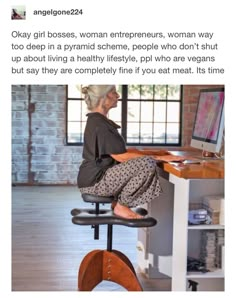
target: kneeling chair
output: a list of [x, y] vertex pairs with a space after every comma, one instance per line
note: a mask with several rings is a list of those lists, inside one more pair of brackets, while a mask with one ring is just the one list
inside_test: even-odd
[[78, 291], [91, 291], [101, 282], [105, 280], [114, 282], [122, 286], [129, 291], [142, 291], [142, 288], [136, 274], [134, 267], [128, 258], [121, 252], [112, 248], [112, 241], [113, 225], [121, 225], [134, 228], [147, 227], [151, 227], [157, 224], [156, 219], [147, 216], [147, 211], [142, 208], [132, 208], [135, 212], [144, 216], [143, 218], [137, 219], [127, 219], [114, 215], [113, 211], [111, 210], [100, 209], [100, 204], [105, 204], [109, 203], [111, 204], [114, 199], [113, 197], [103, 197], [95, 195], [86, 194], [82, 194], [82, 197], [85, 202], [92, 203], [96, 207], [93, 209], [73, 209], [71, 212], [72, 218], [72, 222], [77, 225], [91, 225], [94, 229], [94, 239], [99, 239], [99, 225], [107, 225], [107, 250], [94, 250], [88, 253], [81, 262], [78, 275]]

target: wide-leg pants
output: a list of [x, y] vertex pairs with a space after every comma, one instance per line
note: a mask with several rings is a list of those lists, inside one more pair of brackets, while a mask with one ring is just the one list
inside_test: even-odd
[[93, 186], [84, 188], [80, 188], [81, 193], [85, 193], [94, 194], [101, 196], [114, 196], [117, 201], [121, 204], [130, 207], [135, 207], [149, 202], [154, 199], [159, 197], [161, 190], [159, 179], [157, 161], [151, 157], [146, 156], [133, 159], [131, 159], [126, 162], [121, 163], [112, 167], [107, 170], [101, 180]]

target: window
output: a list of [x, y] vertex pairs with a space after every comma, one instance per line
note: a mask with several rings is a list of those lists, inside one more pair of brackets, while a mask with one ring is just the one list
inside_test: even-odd
[[[120, 97], [117, 108], [109, 110], [109, 118], [121, 126], [120, 132], [126, 141], [127, 145], [145, 145], [149, 146], [153, 145], [160, 146], [179, 146], [181, 143], [181, 130], [182, 90], [181, 85], [117, 85], [117, 89], [120, 95]], [[86, 116], [87, 112], [86, 105], [79, 90], [74, 86], [67, 86], [67, 145], [79, 145], [83, 144], [83, 134], [87, 118]]]

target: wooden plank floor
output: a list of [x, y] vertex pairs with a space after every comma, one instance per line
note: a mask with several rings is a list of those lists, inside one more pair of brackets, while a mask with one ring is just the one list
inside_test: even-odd
[[[69, 186], [65, 187], [43, 186], [23, 187], [17, 186], [12, 188], [12, 291], [77, 291], [77, 274], [80, 263], [84, 256], [90, 251], [94, 249], [106, 249], [106, 226], [101, 226], [100, 235], [100, 240], [93, 240], [93, 230], [88, 226], [78, 226], [72, 224], [70, 212], [73, 208], [86, 206], [83, 201], [77, 188]], [[113, 248], [122, 251], [131, 261], [138, 272], [136, 255], [137, 229], [129, 228], [121, 226], [114, 226], [113, 241]], [[138, 273], [138, 277], [143, 287], [144, 291], [170, 291], [170, 280], [147, 279], [144, 275]], [[104, 281], [95, 288], [94, 291], [127, 291], [115, 283]]]

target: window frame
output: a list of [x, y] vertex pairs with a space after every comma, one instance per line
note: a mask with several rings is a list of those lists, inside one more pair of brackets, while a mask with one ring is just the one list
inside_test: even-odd
[[[122, 101], [121, 108], [121, 134], [125, 140], [127, 146], [144, 147], [142, 146], [155, 147], [180, 147], [182, 143], [182, 130], [183, 120], [182, 116], [183, 112], [182, 113], [183, 101], [183, 85], [179, 85], [180, 87], [180, 95], [179, 100], [173, 99], [167, 99], [169, 98], [163, 99], [155, 100], [155, 102], [179, 102], [180, 109], [179, 110], [179, 143], [166, 143], [166, 137], [165, 139], [165, 143], [137, 143], [131, 142], [127, 143], [127, 121], [128, 101], [151, 102], [155, 99], [149, 100], [145, 99], [128, 99], [128, 85], [122, 85], [122, 93], [119, 101]], [[68, 142], [68, 102], [71, 100], [80, 101], [84, 100], [81, 98], [68, 97], [68, 85], [66, 85], [66, 136], [65, 138], [67, 146], [83, 146], [83, 142]], [[139, 120], [139, 124], [143, 122]], [[82, 121], [77, 121], [80, 122], [82, 125]], [[164, 85], [168, 87], [168, 84]], [[165, 126], [166, 124], [169, 122], [165, 122]]]

